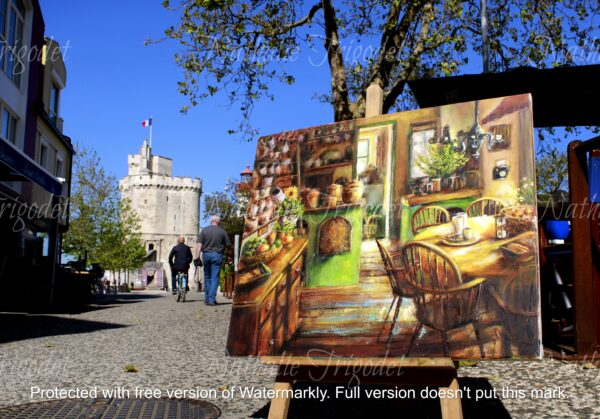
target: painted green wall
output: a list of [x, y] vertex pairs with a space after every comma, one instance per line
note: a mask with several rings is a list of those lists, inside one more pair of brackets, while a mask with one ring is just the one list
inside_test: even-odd
[[[308, 237], [307, 266], [307, 277], [306, 286], [310, 288], [332, 286], [354, 285], [359, 283], [360, 267], [360, 251], [362, 236], [363, 208], [357, 207], [348, 209], [337, 209], [316, 213], [305, 214], [304, 219], [307, 223], [309, 232]], [[319, 225], [325, 220], [335, 216], [343, 216], [352, 224], [351, 251], [347, 253], [333, 256], [318, 256], [318, 237]]]

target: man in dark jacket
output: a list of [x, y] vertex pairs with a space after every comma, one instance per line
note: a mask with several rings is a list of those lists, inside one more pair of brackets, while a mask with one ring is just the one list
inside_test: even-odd
[[184, 282], [187, 289], [187, 285], [188, 271], [193, 258], [190, 247], [185, 244], [185, 238], [181, 235], [178, 239], [178, 244], [172, 248], [168, 258], [172, 276], [172, 294], [176, 294], [177, 285], [176, 276], [178, 272], [185, 273]]

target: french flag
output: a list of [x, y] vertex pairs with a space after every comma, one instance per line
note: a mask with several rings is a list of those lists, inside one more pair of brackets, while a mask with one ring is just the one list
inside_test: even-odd
[[143, 121], [142, 123], [142, 127], [146, 128], [147, 127], [152, 126], [152, 116], [151, 118]]

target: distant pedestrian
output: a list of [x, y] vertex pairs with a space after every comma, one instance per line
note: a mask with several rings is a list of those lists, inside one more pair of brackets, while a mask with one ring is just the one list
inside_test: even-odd
[[202, 257], [204, 272], [204, 280], [205, 304], [212, 306], [216, 305], [216, 297], [219, 281], [219, 276], [225, 250], [225, 248], [231, 246], [230, 240], [226, 231], [220, 226], [221, 220], [219, 216], [213, 215], [211, 218], [211, 225], [207, 227], [203, 228], [197, 240], [196, 249], [197, 256], [202, 252]]
[[110, 294], [110, 279], [106, 277], [104, 277], [102, 281], [103, 287], [103, 294], [106, 295]]

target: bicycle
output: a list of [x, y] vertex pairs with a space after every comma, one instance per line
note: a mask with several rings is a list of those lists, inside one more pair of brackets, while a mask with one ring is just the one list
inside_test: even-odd
[[176, 301], [179, 302], [185, 302], [187, 290], [187, 273], [181, 271], [176, 274], [176, 281], [178, 288], [176, 296]]

